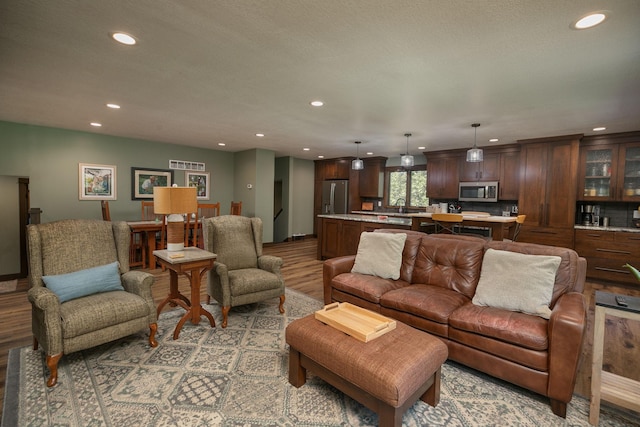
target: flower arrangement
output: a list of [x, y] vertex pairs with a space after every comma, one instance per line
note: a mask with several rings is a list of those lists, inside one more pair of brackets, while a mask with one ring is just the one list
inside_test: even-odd
[[638, 281], [640, 281], [640, 271], [628, 263], [623, 266], [624, 267], [628, 268]]

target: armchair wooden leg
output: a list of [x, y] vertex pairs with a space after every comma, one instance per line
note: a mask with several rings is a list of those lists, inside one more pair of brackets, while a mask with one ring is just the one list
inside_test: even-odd
[[212, 296], [208, 295], [206, 297], [206, 304], [210, 304], [211, 297]]
[[285, 296], [284, 294], [279, 297], [280, 302], [279, 305], [279, 311], [282, 315], [285, 311], [284, 308]]
[[157, 331], [157, 323], [154, 323], [150, 324], [150, 331], [149, 340], [150, 346], [155, 348], [158, 344], [156, 338], [155, 340], [155, 336]]
[[50, 371], [50, 375], [47, 381], [47, 387], [53, 387], [57, 382], [58, 373], [57, 371], [58, 363], [63, 354], [64, 353], [60, 353], [52, 356], [47, 354], [46, 358], [46, 363]]
[[230, 310], [231, 307], [229, 306], [223, 306], [221, 310], [223, 318], [222, 327], [222, 328], [226, 328], [227, 326], [228, 314]]
[[33, 350], [37, 350], [38, 348], [38, 344], [39, 346], [37, 338], [34, 335], [33, 338]]

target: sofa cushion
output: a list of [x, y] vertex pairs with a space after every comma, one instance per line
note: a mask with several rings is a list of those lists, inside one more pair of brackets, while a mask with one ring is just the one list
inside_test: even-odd
[[400, 280], [410, 283], [412, 282], [412, 276], [416, 258], [421, 241], [426, 234], [421, 232], [409, 230], [397, 229], [375, 229], [374, 233], [403, 233], [407, 235], [402, 254], [402, 263], [400, 271]]
[[404, 233], [379, 233], [363, 232], [360, 237], [358, 248], [352, 272], [377, 276], [383, 278], [398, 280], [400, 276], [400, 268], [402, 264], [402, 255], [407, 235]]
[[417, 255], [411, 282], [415, 284], [427, 284], [446, 288], [460, 293], [470, 299], [474, 295], [480, 273], [485, 243], [483, 239], [471, 237], [448, 235], [425, 235], [423, 239]]
[[510, 251], [525, 254], [559, 256], [562, 260], [557, 270], [551, 303], [552, 309], [559, 297], [570, 291], [582, 293], [584, 288], [584, 272], [579, 261], [580, 258], [577, 252], [572, 249], [561, 247], [543, 245], [531, 243], [503, 241], [492, 241], [487, 243], [487, 247], [492, 249]]
[[559, 256], [533, 255], [524, 254], [508, 251], [502, 251], [489, 248], [486, 252], [482, 264], [482, 269], [476, 292], [472, 300], [475, 305], [487, 306], [536, 315], [549, 320], [552, 311], [549, 306], [551, 302], [556, 273], [561, 260]]
[[58, 297], [61, 303], [74, 299], [98, 293], [119, 290], [125, 290], [122, 286], [119, 271], [119, 265], [117, 261], [109, 264], [59, 275], [43, 276], [42, 278], [47, 288], [54, 292]]
[[469, 298], [455, 291], [437, 286], [429, 285], [418, 284], [405, 287], [385, 293], [380, 299], [380, 305], [384, 307], [398, 311], [405, 312], [440, 323], [446, 324], [452, 312], [463, 305], [469, 302]]
[[380, 304], [380, 297], [390, 291], [410, 285], [402, 280], [397, 280], [385, 279], [380, 277], [355, 273], [344, 273], [338, 275], [333, 278], [331, 283], [333, 288], [342, 292], [353, 295], [376, 304]]

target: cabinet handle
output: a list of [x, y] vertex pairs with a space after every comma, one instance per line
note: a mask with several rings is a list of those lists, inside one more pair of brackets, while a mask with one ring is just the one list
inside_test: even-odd
[[596, 267], [593, 269], [597, 270], [609, 272], [612, 272], [626, 274], [631, 274], [627, 271], [609, 268], [601, 267]]
[[597, 248], [596, 251], [603, 252], [621, 254], [631, 254], [631, 252], [627, 251], [617, 250], [609, 249]]
[[600, 234], [594, 234], [588, 233], [587, 236], [592, 237], [597, 237], [599, 238], [603, 236]]
[[557, 234], [556, 232], [548, 230], [531, 230], [531, 232], [542, 234]]

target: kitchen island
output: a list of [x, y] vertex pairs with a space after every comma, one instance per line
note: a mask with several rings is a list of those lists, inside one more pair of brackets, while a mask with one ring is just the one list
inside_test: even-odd
[[[332, 214], [318, 215], [319, 220], [318, 239], [318, 248], [317, 255], [318, 259], [325, 259], [339, 256], [356, 254], [358, 246], [360, 234], [365, 231], [373, 231], [380, 228], [390, 228], [423, 231], [431, 228], [431, 213], [390, 213], [370, 212], [372, 213]], [[502, 240], [509, 235], [511, 228], [515, 226], [515, 217], [492, 216], [463, 214], [463, 226], [490, 228], [493, 240]]]
[[373, 231], [379, 228], [391, 228], [411, 230], [412, 219], [408, 217], [388, 217], [384, 214], [377, 215], [371, 214], [324, 214], [318, 216], [318, 243], [317, 258], [322, 260], [339, 256], [356, 254], [361, 233], [365, 231]]

